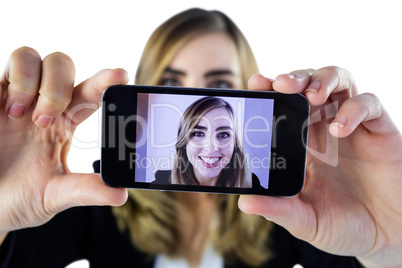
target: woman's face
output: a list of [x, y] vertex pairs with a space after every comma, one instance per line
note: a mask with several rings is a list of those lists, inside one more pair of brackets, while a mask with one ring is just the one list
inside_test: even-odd
[[232, 88], [241, 89], [243, 85], [241, 73], [240, 62], [236, 47], [232, 39], [225, 33], [217, 32], [201, 35], [191, 40], [186, 44], [179, 51], [172, 61], [168, 68], [164, 72], [160, 80], [160, 85], [172, 86], [211, 88]]
[[229, 163], [234, 151], [234, 144], [235, 140], [233, 127], [233, 120], [230, 114], [226, 108], [218, 108], [210, 111], [200, 118], [199, 122], [195, 126], [190, 135], [189, 140], [186, 146], [186, 154], [193, 168], [195, 176], [201, 185], [207, 185], [212, 186], [216, 185], [217, 180], [223, 168]]

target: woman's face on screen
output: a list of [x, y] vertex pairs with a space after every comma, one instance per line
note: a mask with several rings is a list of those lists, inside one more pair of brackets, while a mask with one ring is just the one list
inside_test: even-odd
[[[212, 88], [226, 88], [243, 89], [242, 71], [239, 56], [235, 43], [226, 33], [218, 32], [214, 32], [197, 36], [184, 45], [175, 56], [172, 61], [162, 75], [159, 85], [170, 86]], [[221, 171], [229, 162], [233, 153], [233, 130], [221, 128], [229, 125], [233, 128], [233, 121], [225, 120], [209, 120], [208, 118], [217, 112], [222, 113], [228, 118], [231, 118], [228, 111], [224, 108], [220, 109], [215, 109], [206, 114], [197, 124], [200, 129], [194, 129], [186, 146], [186, 153], [189, 160], [192, 165], [196, 177], [200, 184], [207, 185], [215, 185]], [[220, 144], [219, 148], [213, 146]], [[227, 144], [227, 146], [222, 146], [222, 144]], [[216, 130], [220, 128], [218, 132]]]
[[189, 160], [192, 165], [195, 176], [201, 185], [205, 185], [214, 186], [223, 168], [226, 167], [232, 157], [234, 149], [234, 143], [235, 139], [233, 130], [234, 126], [232, 117], [226, 108], [216, 108], [203, 115], [190, 134], [189, 140], [186, 146], [186, 153]]
[[167, 86], [195, 87], [208, 88], [232, 88], [241, 89], [243, 86], [239, 56], [235, 45], [233, 41], [226, 33], [216, 32], [198, 36], [191, 40], [181, 48], [168, 67], [163, 73], [159, 84]]

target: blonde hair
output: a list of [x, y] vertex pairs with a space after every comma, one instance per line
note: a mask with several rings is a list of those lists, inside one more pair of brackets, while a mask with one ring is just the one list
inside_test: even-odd
[[[149, 85], [157, 85], [163, 73], [181, 47], [194, 37], [211, 32], [225, 32], [233, 39], [238, 51], [242, 69], [244, 88], [246, 88], [246, 82], [251, 75], [258, 72], [258, 68], [254, 56], [246, 39], [234, 23], [224, 14], [218, 11], [207, 11], [200, 9], [191, 9], [176, 15], [157, 28], [150, 38], [145, 48], [137, 70], [136, 84]], [[155, 255], [163, 253], [172, 256], [180, 254], [178, 217], [177, 212], [180, 205], [177, 201], [178, 192], [145, 191], [141, 190], [129, 189], [129, 198], [126, 204], [120, 207], [113, 208], [113, 212], [116, 217], [118, 226], [121, 231], [128, 230], [133, 244], [140, 250], [151, 255]], [[270, 253], [268, 245], [268, 240], [272, 224], [260, 216], [248, 215], [240, 211], [237, 204], [238, 200], [238, 195], [216, 195], [219, 200], [218, 215], [218, 223], [212, 238], [215, 250], [222, 255], [227, 264], [239, 261], [250, 266], [259, 266], [270, 258]]]
[[156, 85], [159, 83], [163, 73], [172, 61], [174, 57], [183, 46], [195, 37], [212, 32], [220, 32], [227, 33], [234, 42], [237, 49], [242, 69], [242, 74], [243, 88], [246, 89], [248, 79], [254, 74], [258, 72], [258, 67], [254, 55], [248, 42], [240, 30], [229, 17], [219, 11], [208, 11], [200, 9], [190, 9], [174, 16], [168, 20], [154, 31], [149, 39], [141, 57], [136, 76], [135, 83], [141, 85]]
[[[210, 96], [199, 99], [190, 105], [183, 114], [178, 132], [178, 136], [176, 144], [176, 153], [172, 173], [172, 183], [181, 184], [200, 185], [194, 174], [192, 166], [188, 165], [189, 161], [186, 151], [186, 146], [190, 139], [191, 132], [198, 123], [202, 116], [215, 109], [222, 108], [227, 110], [233, 122], [235, 121], [233, 109], [230, 104], [220, 98]], [[222, 170], [215, 186], [226, 187], [246, 187], [245, 176], [245, 168], [244, 170], [245, 157], [236, 132], [236, 127], [234, 127], [234, 149], [232, 157], [226, 167]]]

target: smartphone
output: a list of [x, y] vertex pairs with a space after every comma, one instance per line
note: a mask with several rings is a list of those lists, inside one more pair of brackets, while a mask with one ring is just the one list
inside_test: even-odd
[[202, 192], [230, 194], [250, 194], [280, 196], [293, 196], [300, 192], [304, 183], [308, 129], [309, 103], [302, 94], [285, 94], [263, 91], [170, 87], [160, 86], [120, 86], [109, 87], [103, 94], [102, 107], [102, 141], [100, 171], [105, 184], [116, 187], [161, 190]]

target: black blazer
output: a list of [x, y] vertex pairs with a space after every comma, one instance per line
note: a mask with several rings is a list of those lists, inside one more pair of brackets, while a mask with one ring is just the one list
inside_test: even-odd
[[[158, 170], [155, 174], [155, 180], [150, 183], [159, 184], [171, 184], [171, 170]], [[252, 174], [252, 187], [255, 188], [263, 188], [260, 183], [260, 181], [258, 177], [253, 173]], [[95, 173], [100, 173], [100, 160], [97, 160], [93, 162], [93, 168]]]
[[[150, 183], [161, 184], [171, 184], [171, 170], [158, 170], [155, 174], [155, 180], [152, 182]], [[263, 188], [260, 183], [260, 181], [257, 176], [253, 173], [252, 174], [252, 187], [255, 188]]]
[[[27, 267], [56, 268], [63, 268], [75, 260], [88, 259], [92, 268], [126, 267], [147, 268], [153, 268], [154, 258], [140, 251], [130, 241], [129, 234], [118, 230], [116, 220], [110, 207], [81, 207], [73, 208], [58, 214], [49, 222], [42, 226], [10, 232], [4, 242], [0, 247], [0, 268], [23, 268]], [[355, 258], [336, 256], [323, 252], [304, 242], [293, 237], [284, 229], [276, 225], [269, 238], [273, 258], [260, 266], [260, 268], [278, 267], [283, 268], [292, 268], [295, 264], [299, 264], [306, 268], [319, 268], [323, 267], [340, 268], [356, 268], [361, 267]], [[237, 262], [231, 265], [225, 264], [225, 268], [249, 268], [243, 263]]]

